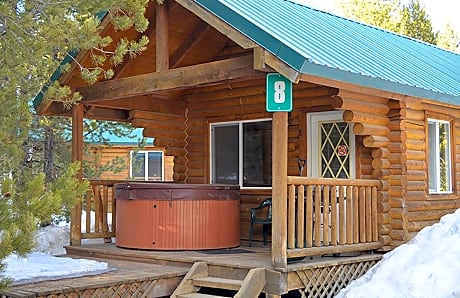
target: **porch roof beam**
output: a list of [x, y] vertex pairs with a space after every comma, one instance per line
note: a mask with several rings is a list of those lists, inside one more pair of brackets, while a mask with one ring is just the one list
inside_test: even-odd
[[123, 78], [100, 82], [92, 85], [78, 88], [77, 91], [83, 96], [83, 101], [88, 103], [96, 101], [117, 99], [149, 94], [160, 91], [182, 89], [192, 87], [211, 85], [228, 80], [257, 78], [263, 76], [263, 72], [258, 71], [253, 68], [253, 60], [252, 55], [234, 58], [201, 64], [146, 74]]

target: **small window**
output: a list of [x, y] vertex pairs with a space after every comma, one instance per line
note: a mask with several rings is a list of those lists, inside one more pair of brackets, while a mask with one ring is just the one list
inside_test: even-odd
[[429, 193], [452, 193], [452, 178], [451, 147], [451, 141], [450, 122], [442, 120], [428, 119], [428, 164], [429, 186]]
[[259, 121], [237, 122], [217, 124], [211, 125], [211, 179], [212, 183], [219, 183], [239, 185], [243, 187], [270, 187], [272, 178], [271, 170], [272, 162], [272, 124], [271, 120], [261, 120]]
[[163, 181], [164, 179], [163, 170], [164, 172], [163, 159], [163, 151], [132, 151], [131, 156], [130, 177], [137, 180], [154, 181]]

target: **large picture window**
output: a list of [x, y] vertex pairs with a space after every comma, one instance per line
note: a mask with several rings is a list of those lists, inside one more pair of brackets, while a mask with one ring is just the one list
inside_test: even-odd
[[452, 167], [451, 160], [451, 141], [450, 122], [442, 120], [428, 119], [428, 164], [429, 186], [429, 193], [448, 193], [452, 192], [452, 176], [451, 171]]
[[130, 173], [130, 177], [137, 180], [152, 181], [164, 181], [163, 151], [131, 151]]
[[211, 183], [235, 184], [244, 187], [270, 187], [272, 178], [271, 168], [272, 164], [272, 124], [271, 120], [261, 120], [255, 121], [224, 123], [215, 124], [211, 125]]

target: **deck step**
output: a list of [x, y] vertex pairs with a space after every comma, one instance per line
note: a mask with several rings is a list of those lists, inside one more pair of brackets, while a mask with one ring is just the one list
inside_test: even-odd
[[177, 296], [179, 298], [208, 298], [212, 297], [223, 298], [229, 298], [226, 296], [221, 296], [211, 295], [199, 293], [190, 293], [186, 294], [182, 294]]
[[233, 290], [237, 291], [240, 289], [243, 282], [242, 280], [215, 277], [209, 276], [205, 276], [207, 277], [204, 277], [193, 279], [192, 284], [195, 286], [224, 289], [229, 290]]

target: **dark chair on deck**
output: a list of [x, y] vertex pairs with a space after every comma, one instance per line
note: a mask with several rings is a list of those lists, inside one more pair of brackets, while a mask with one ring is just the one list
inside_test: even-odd
[[[250, 227], [249, 236], [249, 246], [252, 246], [253, 230], [254, 223], [255, 224], [262, 224], [263, 232], [263, 237], [264, 245], [266, 245], [267, 241], [268, 234], [272, 221], [272, 198], [268, 198], [263, 201], [259, 206], [252, 208], [251, 209]], [[262, 217], [258, 217], [257, 215], [258, 213], [262, 213], [261, 209], [265, 209], [263, 208], [268, 208], [266, 215], [266, 216]]]

